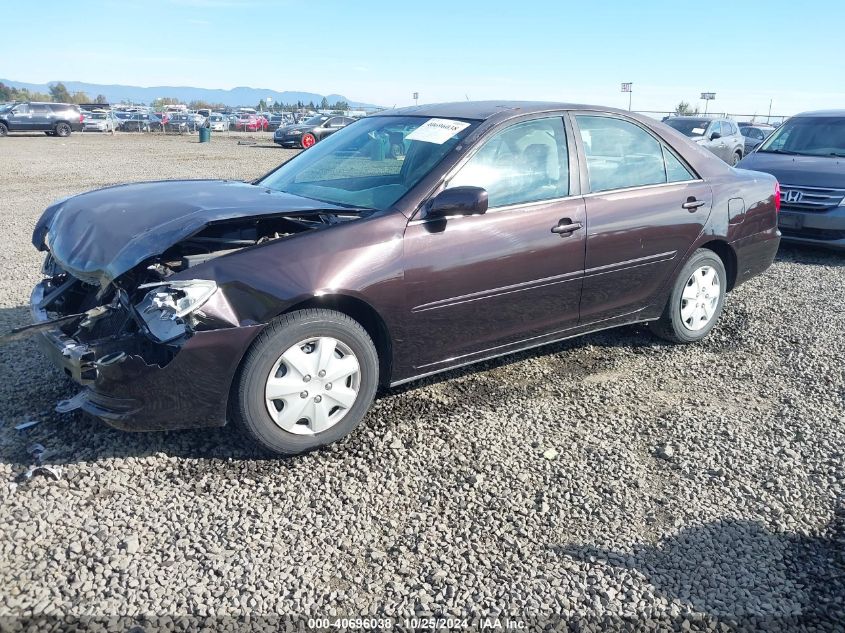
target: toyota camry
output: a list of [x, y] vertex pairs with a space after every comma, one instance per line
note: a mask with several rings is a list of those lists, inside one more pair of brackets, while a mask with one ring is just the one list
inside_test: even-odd
[[363, 420], [378, 390], [450, 369], [606, 328], [647, 321], [656, 335], [677, 343], [699, 342], [716, 325], [729, 292], [770, 265], [778, 247], [779, 184], [769, 174], [733, 169], [670, 127], [646, 117], [603, 107], [531, 102], [463, 102], [391, 110], [355, 121], [256, 181], [193, 180], [149, 182], [108, 187], [61, 200], [48, 207], [34, 228], [33, 245], [45, 253], [43, 277], [30, 298], [35, 322], [6, 337], [34, 336], [54, 362], [83, 387], [75, 405], [113, 426], [131, 431], [218, 426], [235, 421], [260, 445], [280, 454], [294, 454], [333, 442], [349, 434]]

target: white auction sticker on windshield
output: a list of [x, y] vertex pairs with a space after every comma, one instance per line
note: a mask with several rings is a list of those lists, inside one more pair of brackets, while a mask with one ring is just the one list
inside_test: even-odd
[[692, 133], [696, 134], [703, 135], [705, 131], [705, 129], [701, 128], [693, 128], [692, 131]]
[[469, 123], [446, 119], [432, 118], [406, 136], [406, 140], [414, 140], [438, 144], [442, 144], [470, 125]]

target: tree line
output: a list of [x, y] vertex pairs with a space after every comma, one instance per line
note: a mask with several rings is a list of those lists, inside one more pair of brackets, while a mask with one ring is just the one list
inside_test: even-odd
[[[100, 94], [92, 99], [87, 93], [80, 91], [71, 93], [63, 83], [59, 82], [49, 85], [49, 94], [8, 86], [0, 82], [0, 102], [19, 101], [38, 101], [81, 104], [86, 103], [109, 103], [104, 95]], [[307, 104], [301, 101], [294, 103], [275, 102], [271, 107], [262, 101], [257, 105], [256, 110], [287, 111], [292, 112], [306, 109], [313, 110], [319, 109], [344, 111], [349, 109], [349, 104], [345, 101], [339, 101], [331, 103], [324, 97], [319, 105], [311, 101]], [[186, 104], [190, 110], [206, 109], [219, 111], [228, 108], [224, 103], [213, 103], [202, 100], [195, 100]], [[157, 98], [151, 105], [156, 110], [162, 109], [166, 106], [180, 104], [184, 102], [176, 97]]]
[[101, 94], [96, 96], [93, 100], [87, 93], [80, 91], [71, 93], [63, 83], [59, 82], [49, 85], [49, 94], [29, 90], [25, 88], [17, 88], [0, 83], [0, 102], [13, 101], [41, 101], [63, 103], [73, 103], [77, 104], [86, 103], [107, 103], [106, 97]]

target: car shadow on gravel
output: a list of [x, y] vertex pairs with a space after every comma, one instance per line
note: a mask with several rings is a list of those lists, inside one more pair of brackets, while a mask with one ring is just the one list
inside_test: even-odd
[[[444, 383], [473, 376], [482, 376], [486, 373], [507, 368], [525, 361], [544, 358], [555, 372], [571, 378], [579, 378], [606, 370], [611, 361], [605, 351], [613, 348], [652, 349], [673, 347], [670, 343], [657, 339], [644, 324], [635, 324], [601, 331], [576, 337], [555, 343], [546, 344], [529, 350], [516, 352], [485, 361], [450, 370], [395, 387], [383, 390], [382, 395], [398, 395], [439, 383]], [[512, 386], [503, 385], [503, 392], [512, 392]]]
[[559, 556], [592, 563], [600, 562], [641, 575], [666, 599], [676, 601], [709, 619], [728, 623], [733, 629], [738, 622], [741, 630], [791, 630], [796, 626], [812, 623], [841, 623], [845, 621], [845, 498], [835, 508], [833, 519], [822, 533], [817, 536], [773, 532], [760, 522], [736, 519], [724, 519], [698, 526], [685, 528], [662, 539], [659, 543], [638, 545], [629, 552], [617, 552], [589, 546], [556, 546], [551, 549]]
[[[79, 393], [80, 387], [49, 363], [33, 339], [24, 339], [0, 347], [0, 374], [15, 377], [0, 396], [3, 411], [0, 429], [0, 461], [23, 469], [32, 462], [27, 447], [40, 442], [47, 450], [46, 460], [55, 465], [60, 465], [127, 457], [141, 458], [161, 454], [177, 458], [280, 462], [279, 458], [259, 450], [231, 422], [224, 427], [164, 432], [134, 433], [116, 430], [78, 411], [62, 414], [55, 411], [56, 402]], [[468, 379], [474, 392], [485, 394], [484, 401], [493, 402], [512, 395], [512, 387], [500, 383], [504, 380], [511, 381], [512, 375], [496, 375], [496, 370], [512, 371], [518, 363], [544, 357], [552, 371], [566, 377], [579, 378], [604, 370], [613, 360], [607, 349], [618, 347], [660, 347], [665, 344], [655, 338], [643, 326], [626, 326], [556, 343], [443, 373], [399, 387], [380, 391], [376, 398], [394, 397], [444, 382], [446, 390], [465, 390]], [[31, 323], [28, 307], [0, 308], [0, 333]], [[16, 430], [15, 425], [28, 420], [37, 420], [38, 424], [26, 429]]]

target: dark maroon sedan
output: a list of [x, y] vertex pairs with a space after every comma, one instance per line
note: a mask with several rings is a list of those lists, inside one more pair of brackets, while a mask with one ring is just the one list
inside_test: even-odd
[[227, 419], [239, 421], [253, 438], [273, 452], [292, 454], [335, 441], [353, 430], [369, 409], [378, 385], [395, 385], [463, 365], [593, 331], [638, 322], [649, 322], [658, 335], [681, 344], [698, 341], [717, 323], [727, 292], [770, 266], [778, 245], [778, 183], [770, 175], [733, 169], [665, 125], [624, 111], [551, 103], [483, 102], [422, 106], [389, 111], [357, 121], [255, 182], [169, 181], [109, 187], [60, 201], [47, 209], [34, 230], [33, 245], [47, 253], [43, 281], [33, 291], [32, 308], [37, 324], [13, 335], [37, 333], [49, 356], [85, 388], [75, 402], [85, 411], [123, 430], [147, 430], [224, 425]]

